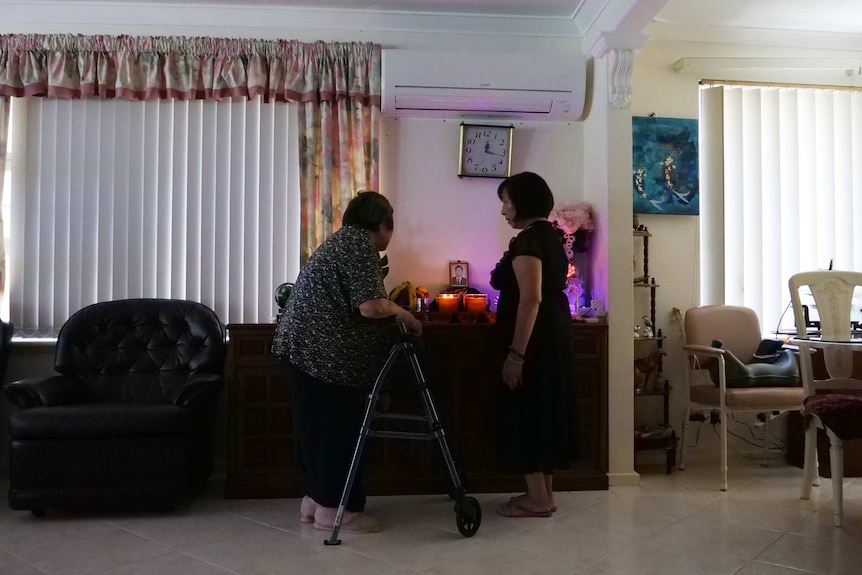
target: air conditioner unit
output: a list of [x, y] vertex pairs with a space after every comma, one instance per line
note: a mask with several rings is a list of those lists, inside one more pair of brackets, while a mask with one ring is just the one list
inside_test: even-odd
[[429, 52], [416, 50], [384, 49], [382, 55], [382, 111], [385, 115], [426, 117], [471, 118], [490, 116], [535, 120], [578, 120], [583, 113], [586, 77], [586, 63], [583, 54], [474, 52]]

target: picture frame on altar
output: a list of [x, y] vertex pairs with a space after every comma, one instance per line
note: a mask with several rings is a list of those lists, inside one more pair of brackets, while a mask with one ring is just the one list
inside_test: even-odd
[[450, 278], [449, 285], [454, 288], [459, 287], [469, 287], [469, 263], [460, 260], [449, 262], [449, 276]]

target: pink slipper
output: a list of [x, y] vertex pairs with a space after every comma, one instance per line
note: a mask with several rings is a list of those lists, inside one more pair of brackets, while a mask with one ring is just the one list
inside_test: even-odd
[[[345, 515], [342, 520], [339, 530], [340, 533], [350, 533], [361, 534], [376, 533], [382, 530], [378, 520], [363, 513], [357, 513], [349, 516]], [[319, 530], [332, 531], [334, 520], [328, 521], [321, 516], [314, 521], [314, 528]]]
[[318, 506], [318, 504], [309, 496], [304, 496], [302, 499], [300, 509], [300, 522], [308, 524], [314, 523], [314, 514]]
[[552, 511], [536, 511], [527, 509], [518, 505], [511, 501], [510, 501], [497, 507], [496, 512], [503, 517], [531, 517], [548, 518], [552, 516]]
[[[551, 513], [556, 513], [558, 509], [556, 505], [553, 505], [550, 509]], [[513, 497], [509, 499], [510, 504], [511, 503], [517, 505], [514, 501], [515, 498]]]

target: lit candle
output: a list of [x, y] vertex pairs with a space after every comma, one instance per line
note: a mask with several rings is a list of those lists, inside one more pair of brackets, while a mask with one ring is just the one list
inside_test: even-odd
[[436, 298], [439, 312], [444, 313], [456, 313], [458, 310], [460, 294], [438, 294]]
[[465, 294], [465, 307], [467, 312], [476, 313], [482, 313], [486, 310], [487, 296], [486, 294]]

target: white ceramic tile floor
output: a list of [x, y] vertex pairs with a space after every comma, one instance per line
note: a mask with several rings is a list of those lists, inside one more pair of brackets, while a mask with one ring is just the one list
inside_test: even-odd
[[299, 500], [223, 500], [220, 481], [212, 481], [208, 494], [171, 513], [121, 513], [79, 514], [51, 512], [43, 520], [26, 513], [0, 508], [0, 572], [4, 575], [76, 574], [169, 575], [214, 575], [347, 574], [356, 575], [445, 574], [650, 575], [684, 574], [723, 575], [859, 574], [862, 570], [862, 478], [846, 480], [844, 528], [832, 527], [830, 480], [814, 490], [810, 502], [797, 499], [802, 471], [777, 460], [768, 469], [749, 459], [731, 457], [730, 492], [718, 491], [717, 454], [693, 454], [686, 470], [664, 475], [661, 466], [644, 468], [639, 487], [613, 487], [607, 491], [558, 493], [558, 512], [551, 519], [518, 519], [497, 517], [493, 509], [508, 496], [501, 494], [477, 494], [483, 506], [483, 522], [475, 538], [462, 538], [457, 532], [452, 504], [446, 496], [370, 497], [368, 511], [380, 519], [386, 530], [374, 535], [343, 535], [341, 547], [326, 547], [321, 543], [328, 534], [298, 521]]

